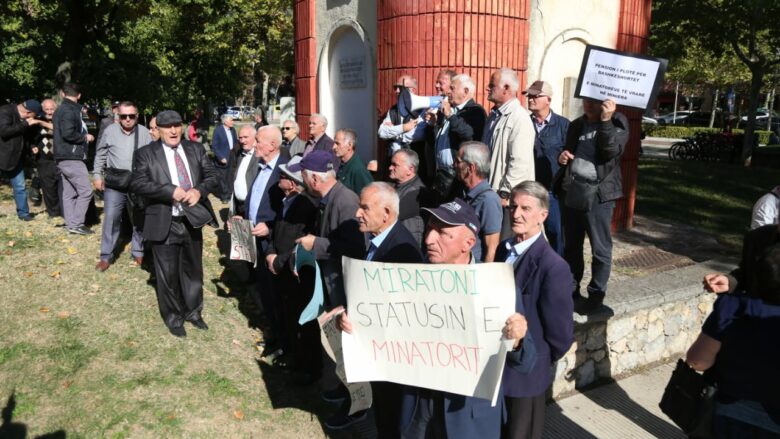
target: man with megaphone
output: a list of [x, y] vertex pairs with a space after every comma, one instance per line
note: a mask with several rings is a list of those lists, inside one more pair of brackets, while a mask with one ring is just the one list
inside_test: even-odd
[[[401, 75], [393, 86], [394, 93], [398, 103], [390, 108], [378, 128], [378, 137], [389, 141], [388, 156], [403, 148], [410, 148], [416, 151], [420, 156], [424, 157], [425, 143], [425, 125], [421, 110], [428, 106], [410, 110], [410, 96], [414, 96], [417, 88], [417, 81], [412, 75]], [[428, 177], [424, 171], [423, 178]], [[423, 171], [425, 168], [425, 163], [423, 163]]]

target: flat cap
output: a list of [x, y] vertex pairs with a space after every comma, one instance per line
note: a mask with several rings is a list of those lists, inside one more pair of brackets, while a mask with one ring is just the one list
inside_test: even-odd
[[182, 118], [179, 113], [173, 110], [165, 110], [156, 115], [156, 121], [158, 126], [166, 126], [179, 125], [183, 123]]

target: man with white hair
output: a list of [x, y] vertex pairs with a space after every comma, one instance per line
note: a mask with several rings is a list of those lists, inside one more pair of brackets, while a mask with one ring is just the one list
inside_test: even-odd
[[433, 142], [436, 166], [436, 172], [432, 189], [442, 201], [451, 200], [459, 190], [453, 189], [453, 184], [455, 180], [454, 159], [462, 143], [466, 141], [482, 139], [485, 125], [486, 115], [484, 108], [473, 100], [476, 86], [470, 76], [464, 74], [453, 76], [447, 98], [442, 103], [441, 108], [437, 116], [430, 118], [429, 123], [433, 125], [429, 133], [435, 133]]
[[[534, 161], [534, 147], [535, 131], [528, 112], [520, 103], [516, 96], [519, 88], [520, 82], [515, 72], [508, 68], [502, 68], [493, 73], [487, 88], [489, 101], [494, 103], [487, 122], [482, 140], [491, 150], [490, 187], [497, 192], [502, 200], [502, 206], [507, 207], [509, 203], [509, 195], [513, 187], [523, 181], [535, 179]], [[511, 234], [511, 215], [506, 212], [503, 229], [505, 237]]]
[[238, 140], [232, 116], [224, 113], [221, 117], [222, 124], [216, 127], [213, 134], [212, 143], [211, 147], [215, 157], [215, 167], [220, 176], [220, 191], [216, 194], [224, 202], [228, 202], [230, 197], [231, 189], [228, 183], [229, 175], [228, 164], [230, 153], [237, 144], [238, 146]]
[[258, 164], [259, 158], [255, 153], [257, 130], [251, 125], [244, 125], [239, 129], [238, 141], [241, 147], [236, 149], [236, 152], [230, 154], [230, 181], [233, 189], [230, 207], [230, 215], [245, 216], [246, 206], [245, 202], [248, 195], [248, 191], [251, 187], [254, 181], [258, 171]]
[[296, 155], [303, 154], [306, 144], [303, 140], [298, 137], [300, 130], [298, 123], [293, 119], [289, 119], [284, 121], [281, 128], [283, 139], [281, 147], [288, 151], [291, 157]]
[[[251, 221], [253, 227], [251, 233], [255, 236], [259, 262], [265, 259], [275, 221], [281, 216], [284, 195], [278, 184], [281, 172], [280, 165], [287, 163], [287, 156], [280, 154], [282, 135], [277, 127], [268, 125], [260, 128], [255, 137], [255, 155], [258, 160], [258, 170], [245, 199], [246, 212], [245, 218]], [[284, 349], [284, 329], [282, 324], [279, 294], [271, 285], [271, 274], [266, 264], [258, 263], [255, 272], [255, 287], [252, 291], [257, 304], [262, 307], [267, 321], [270, 327], [270, 334], [266, 333], [266, 353], [274, 352], [278, 348]], [[281, 345], [274, 343], [279, 341]]]
[[399, 220], [415, 238], [418, 245], [422, 248], [422, 238], [424, 231], [424, 223], [420, 211], [420, 207], [427, 207], [430, 200], [427, 188], [417, 173], [421, 162], [418, 155], [413, 149], [402, 149], [397, 151], [392, 155], [389, 167], [389, 178], [394, 184], [400, 200]]

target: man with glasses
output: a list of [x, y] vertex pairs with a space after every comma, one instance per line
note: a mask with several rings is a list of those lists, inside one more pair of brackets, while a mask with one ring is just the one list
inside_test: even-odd
[[294, 119], [285, 120], [281, 128], [283, 139], [281, 148], [288, 151], [290, 157], [292, 157], [303, 153], [306, 147], [306, 143], [298, 137], [300, 130], [299, 126]]
[[[402, 148], [409, 148], [412, 142], [424, 140], [424, 125], [419, 125], [423, 120], [422, 116], [415, 113], [403, 117], [398, 110], [397, 105], [393, 105], [387, 112], [385, 117], [378, 129], [378, 135], [380, 139], [384, 139], [389, 141], [389, 155]], [[394, 95], [396, 100], [403, 89], [408, 89], [411, 93], [416, 93], [417, 85], [417, 81], [412, 75], [401, 75], [393, 86]]]
[[[93, 183], [96, 190], [104, 191], [104, 213], [101, 242], [100, 259], [96, 266], [97, 270], [102, 272], [108, 269], [115, 257], [115, 249], [120, 233], [123, 215], [128, 202], [128, 193], [127, 188], [112, 187], [106, 186], [103, 175], [106, 168], [111, 168], [131, 171], [134, 151], [140, 147], [152, 143], [152, 138], [146, 128], [138, 123], [138, 111], [134, 103], [125, 101], [118, 106], [118, 123], [107, 126], [104, 133], [98, 141], [93, 171]], [[143, 261], [143, 242], [140, 230], [134, 225], [132, 229], [131, 252], [134, 261], [140, 266]]]
[[548, 215], [544, 222], [545, 235], [550, 245], [559, 255], [563, 256], [563, 235], [561, 221], [561, 212], [558, 198], [552, 191], [552, 181], [559, 169], [558, 157], [565, 147], [566, 134], [570, 123], [568, 119], [553, 112], [550, 106], [553, 90], [549, 83], [542, 81], [536, 81], [522, 93], [529, 99], [527, 105], [532, 114], [531, 119], [535, 129], [534, 155], [535, 171], [535, 179], [548, 190], [549, 202]]
[[203, 305], [202, 228], [205, 224], [216, 225], [216, 217], [207, 196], [218, 188], [217, 176], [202, 144], [182, 139], [182, 117], [174, 110], [164, 110], [156, 116], [161, 142], [153, 142], [141, 148], [136, 152], [133, 163], [133, 177], [130, 187], [131, 192], [146, 198], [147, 202], [143, 232], [143, 238], [151, 244], [156, 276], [156, 291], [160, 313], [171, 334], [177, 337], [186, 337], [183, 321], [189, 321], [198, 329], [207, 330], [208, 326], [204, 321], [201, 314]]

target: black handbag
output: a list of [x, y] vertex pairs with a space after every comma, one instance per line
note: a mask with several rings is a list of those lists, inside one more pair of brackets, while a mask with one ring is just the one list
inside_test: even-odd
[[683, 360], [679, 359], [665, 390], [661, 401], [659, 405], [662, 411], [679, 427], [692, 438], [707, 438], [711, 437], [713, 417], [715, 406], [715, 396], [717, 388], [710, 380], [707, 374], [702, 375], [693, 369]]
[[[109, 188], [120, 191], [127, 191], [130, 185], [132, 178], [132, 171], [118, 168], [109, 167], [105, 167], [103, 171], [104, 184]], [[134, 139], [133, 160], [134, 158], [134, 154], [138, 147], [139, 128], [136, 126]]]
[[590, 211], [593, 205], [594, 200], [597, 195], [598, 185], [598, 181], [590, 181], [574, 174], [570, 173], [569, 183], [564, 196], [564, 204], [569, 208], [585, 212]]

